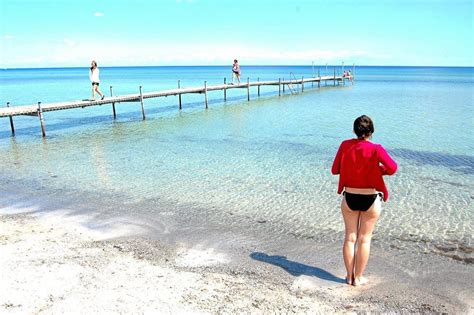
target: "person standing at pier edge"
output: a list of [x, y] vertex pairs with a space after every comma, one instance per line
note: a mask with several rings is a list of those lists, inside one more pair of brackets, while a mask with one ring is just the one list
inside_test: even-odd
[[382, 146], [369, 141], [374, 131], [373, 121], [367, 116], [363, 115], [357, 118], [354, 122], [353, 130], [358, 138], [342, 141], [334, 160], [331, 171], [333, 175], [339, 174], [338, 194], [343, 193], [341, 208], [345, 226], [345, 238], [343, 248], [343, 257], [347, 273], [346, 280], [347, 284], [355, 286], [365, 284], [367, 280], [363, 274], [369, 259], [371, 239], [375, 224], [380, 214], [382, 201], [388, 200], [388, 192], [383, 179], [383, 175], [393, 175], [397, 169], [397, 165]]
[[95, 60], [94, 59], [91, 63], [90, 71], [89, 73], [89, 77], [92, 83], [92, 100], [95, 100], [95, 96], [96, 92], [101, 96], [101, 100], [103, 100], [105, 96], [100, 90], [99, 87], [100, 80], [99, 77], [99, 69]]
[[240, 70], [240, 66], [237, 59], [234, 59], [234, 62], [232, 68], [232, 83], [230, 84], [234, 84], [234, 77], [236, 77], [238, 81], [239, 85], [240, 83], [240, 76], [241, 72]]

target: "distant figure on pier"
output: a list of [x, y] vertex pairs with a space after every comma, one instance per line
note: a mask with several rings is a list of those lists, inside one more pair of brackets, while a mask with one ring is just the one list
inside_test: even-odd
[[349, 69], [348, 71], [344, 71], [343, 76], [343, 78], [347, 78], [351, 81], [352, 81], [352, 77], [351, 72]]
[[234, 77], [236, 77], [238, 81], [239, 85], [240, 83], [240, 75], [241, 73], [239, 64], [237, 59], [234, 59], [234, 61], [232, 69], [232, 83], [230, 84], [234, 84]]
[[92, 83], [92, 100], [95, 100], [96, 95], [96, 91], [101, 97], [101, 100], [103, 100], [105, 96], [100, 90], [99, 87], [100, 80], [99, 77], [99, 69], [95, 60], [94, 59], [91, 63], [90, 71], [89, 73], [89, 77]]
[[374, 130], [373, 122], [368, 116], [364, 115], [359, 117], [354, 121], [353, 130], [357, 138], [343, 141], [338, 150], [331, 169], [332, 174], [339, 175], [338, 194], [342, 193], [341, 210], [345, 227], [345, 238], [343, 248], [343, 258], [347, 273], [346, 278], [347, 284], [355, 286], [365, 284], [368, 280], [363, 276], [369, 257], [372, 234], [382, 208], [382, 201], [388, 200], [388, 192], [382, 176], [395, 174], [397, 168], [397, 164], [380, 144], [376, 144], [370, 141]]

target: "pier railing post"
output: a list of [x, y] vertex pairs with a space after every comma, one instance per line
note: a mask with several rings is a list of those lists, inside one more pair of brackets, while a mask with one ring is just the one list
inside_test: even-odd
[[278, 83], [279, 87], [279, 96], [281, 96], [281, 78], [279, 78], [279, 85]]
[[249, 76], [247, 79], [247, 96], [249, 102], [250, 100], [250, 89]]
[[304, 76], [302, 76], [301, 87], [301, 91], [303, 94], [304, 90]]
[[142, 86], [139, 86], [140, 96], [140, 100], [142, 112], [143, 121], [144, 120], [146, 119], [145, 115], [144, 106], [143, 97], [142, 90]]
[[205, 81], [204, 84], [205, 101], [205, 108], [208, 109], [208, 102], [207, 87], [207, 81]]
[[38, 107], [37, 111], [40, 122], [42, 133], [42, 137], [46, 137], [45, 126], [44, 122], [43, 113], [41, 105], [41, 102], [38, 102]]
[[[178, 94], [179, 102], [179, 110], [182, 110], [182, 94], [180, 93]], [[180, 82], [180, 80], [178, 80], [178, 89], [181, 89]]]
[[[116, 115], [115, 102], [112, 102], [113, 116], [114, 119], [116, 119]], [[110, 86], [110, 96], [113, 97], [113, 88], [114, 87]]]
[[223, 88], [224, 96], [224, 101], [226, 101], [226, 91], [227, 87], [226, 78], [224, 78], [224, 90]]
[[[9, 117], [11, 129], [12, 135], [16, 134], [15, 133], [15, 131], [13, 121], [13, 117], [10, 115]], [[10, 102], [7, 102], [6, 105], [7, 108], [11, 107], [10, 106]]]
[[257, 78], [258, 86], [258, 97], [260, 97], [260, 83], [259, 78]]

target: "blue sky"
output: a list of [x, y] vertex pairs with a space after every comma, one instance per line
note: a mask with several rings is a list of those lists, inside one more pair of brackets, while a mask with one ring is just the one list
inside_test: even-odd
[[0, 68], [86, 66], [95, 58], [101, 66], [158, 65], [227, 65], [236, 57], [244, 64], [274, 65], [340, 64], [343, 60], [346, 64], [369, 65], [458, 66], [473, 66], [473, 0], [272, 0], [244, 0], [238, 1], [214, 0], [0, 0]]

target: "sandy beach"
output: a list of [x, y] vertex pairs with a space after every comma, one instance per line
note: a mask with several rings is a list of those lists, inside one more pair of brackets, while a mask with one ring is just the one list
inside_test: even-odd
[[3, 313], [141, 313], [154, 312], [175, 314], [180, 313], [235, 313], [239, 312], [266, 313], [270, 312], [323, 313], [344, 310], [344, 305], [332, 305], [320, 297], [309, 279], [301, 279], [290, 286], [286, 283], [272, 280], [265, 274], [269, 271], [259, 268], [254, 271], [243, 272], [238, 270], [223, 272], [213, 267], [227, 263], [225, 255], [206, 248], [171, 248], [158, 242], [141, 239], [110, 239], [116, 231], [105, 233], [93, 232], [71, 222], [65, 223], [60, 217], [40, 218], [27, 215], [1, 216], [0, 245], [2, 254], [0, 264], [2, 272], [0, 290], [0, 306]]
[[343, 283], [343, 268], [338, 246], [315, 246], [314, 256], [323, 256], [318, 267], [283, 256], [278, 256], [255, 251], [245, 256], [238, 252], [226, 252], [201, 244], [169, 243], [154, 240], [118, 225], [113, 228], [93, 229], [87, 227], [88, 218], [63, 211], [36, 213], [33, 209], [13, 207], [3, 204], [0, 208], [1, 213], [0, 236], [0, 312], [5, 314], [24, 313], [163, 313], [167, 314], [200, 313], [249, 313], [253, 314], [286, 313], [309, 314], [376, 312], [396, 312], [467, 314], [473, 312], [472, 285], [472, 266], [461, 264], [451, 271], [445, 269], [451, 262], [445, 258], [429, 256], [425, 261], [417, 261], [419, 267], [397, 265], [396, 261], [404, 259], [391, 253], [380, 253], [375, 248], [368, 274], [372, 282], [363, 287], [350, 287]]

